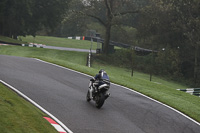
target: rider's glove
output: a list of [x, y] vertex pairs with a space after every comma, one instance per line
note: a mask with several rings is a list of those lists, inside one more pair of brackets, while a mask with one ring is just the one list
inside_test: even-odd
[[91, 81], [95, 81], [95, 78], [94, 77], [89, 80]]

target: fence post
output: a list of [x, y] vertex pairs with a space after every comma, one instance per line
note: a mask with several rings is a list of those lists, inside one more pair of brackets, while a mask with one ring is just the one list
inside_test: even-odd
[[92, 56], [91, 52], [91, 48], [87, 57], [87, 66], [90, 67], [91, 67], [91, 54]]

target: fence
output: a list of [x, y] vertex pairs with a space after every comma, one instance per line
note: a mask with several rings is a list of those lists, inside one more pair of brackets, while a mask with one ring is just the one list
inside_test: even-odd
[[176, 90], [182, 91], [188, 93], [192, 95], [199, 96], [200, 98], [200, 88], [189, 88], [187, 89], [178, 89]]

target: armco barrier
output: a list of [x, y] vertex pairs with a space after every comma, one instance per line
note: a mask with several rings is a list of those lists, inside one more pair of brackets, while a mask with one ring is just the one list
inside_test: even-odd
[[85, 40], [85, 36], [78, 36], [74, 37], [66, 37], [69, 39], [81, 40]]
[[43, 48], [44, 45], [43, 44], [31, 43], [29, 44], [22, 44], [21, 46], [33, 47], [42, 48]]
[[187, 89], [178, 89], [176, 90], [182, 91], [188, 93], [192, 95], [199, 96], [200, 98], [200, 88], [189, 88]]

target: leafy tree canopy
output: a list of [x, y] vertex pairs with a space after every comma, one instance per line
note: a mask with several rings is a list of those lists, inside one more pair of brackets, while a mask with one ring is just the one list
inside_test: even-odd
[[1, 28], [0, 34], [6, 36], [12, 37], [15, 38], [19, 35], [24, 35], [22, 36], [29, 35], [35, 35], [35, 33], [43, 27], [46, 27], [50, 29], [54, 29], [59, 22], [61, 22], [61, 21], [66, 13], [66, 11], [68, 7], [69, 0], [16, 0], [1, 0], [0, 3], [0, 30]]

